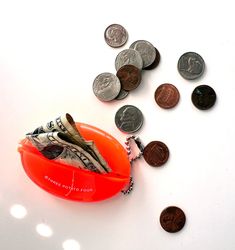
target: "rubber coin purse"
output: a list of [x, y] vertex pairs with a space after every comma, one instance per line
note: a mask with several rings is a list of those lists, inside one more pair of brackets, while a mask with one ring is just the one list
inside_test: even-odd
[[68, 200], [90, 202], [103, 200], [109, 198], [118, 193], [128, 185], [130, 178], [130, 163], [125, 148], [113, 137], [107, 133], [93, 126], [82, 123], [76, 123], [76, 126], [83, 137], [87, 140], [93, 140], [102, 155], [112, 170], [112, 173], [100, 174], [93, 172], [80, 169], [50, 160], [44, 157], [31, 143], [28, 139], [23, 139], [20, 143], [18, 150], [20, 154], [23, 167], [29, 178], [40, 187], [46, 191], [52, 194]]

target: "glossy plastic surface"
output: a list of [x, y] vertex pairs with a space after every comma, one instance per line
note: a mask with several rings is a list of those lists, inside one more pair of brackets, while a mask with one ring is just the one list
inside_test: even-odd
[[102, 200], [110, 197], [121, 191], [129, 182], [130, 174], [130, 164], [125, 150], [119, 142], [114, 137], [99, 129], [89, 125], [81, 123], [75, 123], [79, 131], [86, 140], [93, 140], [102, 155], [112, 169], [112, 172], [107, 174], [99, 174], [58, 163], [47, 159], [26, 139], [22, 140], [18, 149], [21, 155], [22, 163], [26, 173], [31, 179], [34, 182], [39, 186], [50, 193], [66, 199], [88, 202]]

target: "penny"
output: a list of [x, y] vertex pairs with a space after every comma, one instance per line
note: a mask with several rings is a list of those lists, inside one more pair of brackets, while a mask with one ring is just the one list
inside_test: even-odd
[[167, 83], [161, 85], [156, 89], [155, 94], [155, 100], [158, 105], [162, 108], [167, 109], [174, 108], [172, 107], [176, 106], [179, 101], [179, 99], [180, 95], [178, 90], [174, 85]]
[[186, 221], [186, 217], [183, 211], [179, 208], [175, 206], [171, 206], [166, 208], [161, 212], [160, 219], [160, 223], [163, 229], [168, 232], [170, 233], [174, 233], [180, 231], [184, 226]]
[[117, 74], [116, 74], [120, 81], [121, 85], [121, 87], [125, 90], [129, 91], [133, 90], [138, 87], [141, 81], [141, 70], [136, 67], [133, 65], [123, 65], [117, 72]]
[[150, 66], [154, 61], [156, 57], [156, 51], [154, 46], [149, 42], [145, 40], [138, 40], [136, 41], [130, 45], [130, 48], [135, 50], [139, 52], [142, 58], [143, 62], [143, 68]]
[[141, 70], [143, 66], [143, 61], [141, 56], [139, 52], [133, 49], [126, 49], [122, 51], [117, 55], [117, 56], [115, 60], [115, 66], [116, 70], [119, 70], [122, 66], [127, 65], [133, 65], [140, 69]]
[[205, 67], [205, 63], [202, 57], [198, 54], [194, 52], [186, 52], [188, 53], [184, 53], [180, 58], [178, 62], [178, 71], [182, 77], [188, 80], [193, 80], [198, 78], [203, 74]]
[[205, 110], [209, 109], [215, 104], [216, 100], [216, 94], [214, 90], [214, 89], [207, 85], [199, 85], [201, 86], [197, 86], [192, 93], [192, 94], [191, 98], [193, 103], [197, 108], [201, 110]]
[[150, 65], [142, 69], [147, 70], [151, 70], [157, 67], [160, 61], [160, 53], [159, 52], [155, 47], [156, 55], [154, 62]]
[[166, 163], [169, 157], [169, 150], [167, 146], [162, 142], [158, 141], [152, 141], [144, 148], [143, 155], [146, 162], [150, 165], [154, 167], [158, 167]]
[[115, 74], [105, 72], [98, 75], [95, 79], [93, 83], [93, 91], [95, 95], [99, 100], [104, 101], [110, 101], [116, 98], [118, 95], [121, 89], [121, 84], [117, 76], [113, 75]]
[[118, 24], [111, 24], [111, 25], [107, 27], [104, 33], [104, 37], [107, 44], [112, 47], [115, 48], [121, 47], [122, 46], [126, 43], [128, 38], [128, 34], [125, 28], [122, 26]]
[[129, 91], [127, 91], [121, 88], [121, 89], [118, 95], [115, 99], [117, 100], [121, 100], [125, 98], [129, 95]]
[[136, 107], [132, 105], [124, 105], [116, 112], [115, 119], [115, 123], [118, 129], [119, 128], [122, 132], [129, 133], [133, 133], [137, 131], [142, 127], [143, 123], [143, 115], [141, 111]]

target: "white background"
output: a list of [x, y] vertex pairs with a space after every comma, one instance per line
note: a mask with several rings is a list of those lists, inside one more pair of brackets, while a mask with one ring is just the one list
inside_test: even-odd
[[[235, 112], [235, 46], [234, 26], [235, 20], [233, 1], [191, 1], [187, 0], [141, 1], [49, 1], [8, 1], [0, 0], [0, 111], [1, 123], [0, 136], [1, 140], [0, 189], [0, 250], [48, 250], [144, 250], [235, 250], [235, 158]], [[116, 128], [114, 121], [115, 112], [124, 104], [136, 105], [144, 113], [144, 125], [138, 134], [145, 145], [154, 140], [160, 140], [168, 145], [170, 152], [169, 162], [160, 168], [151, 168], [142, 158], [134, 166], [133, 173], [135, 181], [134, 190], [130, 196], [117, 195], [110, 199], [96, 203], [71, 202], [52, 196], [39, 188], [24, 173], [17, 150], [17, 144], [24, 135], [43, 123], [67, 112], [71, 114], [75, 120], [93, 125], [111, 134], [123, 144], [126, 136]], [[100, 102], [94, 95], [92, 89], [93, 79], [100, 73], [109, 71], [115, 74], [114, 61], [117, 54], [137, 39], [145, 39], [154, 44], [161, 54], [161, 63], [155, 70], [143, 72], [143, 83], [124, 100], [107, 103]], [[191, 82], [185, 80], [178, 74], [176, 65], [179, 57], [186, 51], [195, 51], [203, 57], [206, 63], [206, 71], [201, 79]], [[159, 216], [162, 210], [169, 205], [176, 205], [183, 209], [188, 219], [183, 230], [175, 234], [169, 234], [162, 229], [159, 223]], [[154, 92], [158, 85], [169, 82], [175, 85], [179, 90], [182, 98], [176, 108], [171, 110], [163, 110], [154, 102]], [[214, 88], [218, 98], [215, 106], [211, 110], [205, 111], [196, 110], [191, 101], [191, 93], [198, 84], [208, 84]], [[129, 32], [129, 39], [126, 45], [119, 49], [112, 49], [104, 41], [103, 34], [106, 27], [113, 23], [121, 23]], [[39, 224], [45, 225], [41, 231]]]

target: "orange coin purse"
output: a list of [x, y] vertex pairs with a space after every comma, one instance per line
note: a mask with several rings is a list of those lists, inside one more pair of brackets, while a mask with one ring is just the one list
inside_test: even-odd
[[68, 200], [90, 202], [103, 200], [109, 198], [118, 193], [130, 182], [130, 163], [125, 149], [114, 137], [103, 131], [93, 126], [82, 123], [76, 123], [76, 127], [85, 139], [94, 141], [101, 154], [113, 171], [104, 175], [70, 166], [47, 159], [34, 147], [28, 139], [23, 139], [20, 143], [18, 150], [20, 154], [23, 167], [29, 178], [40, 187], [46, 191], [52, 194]]

